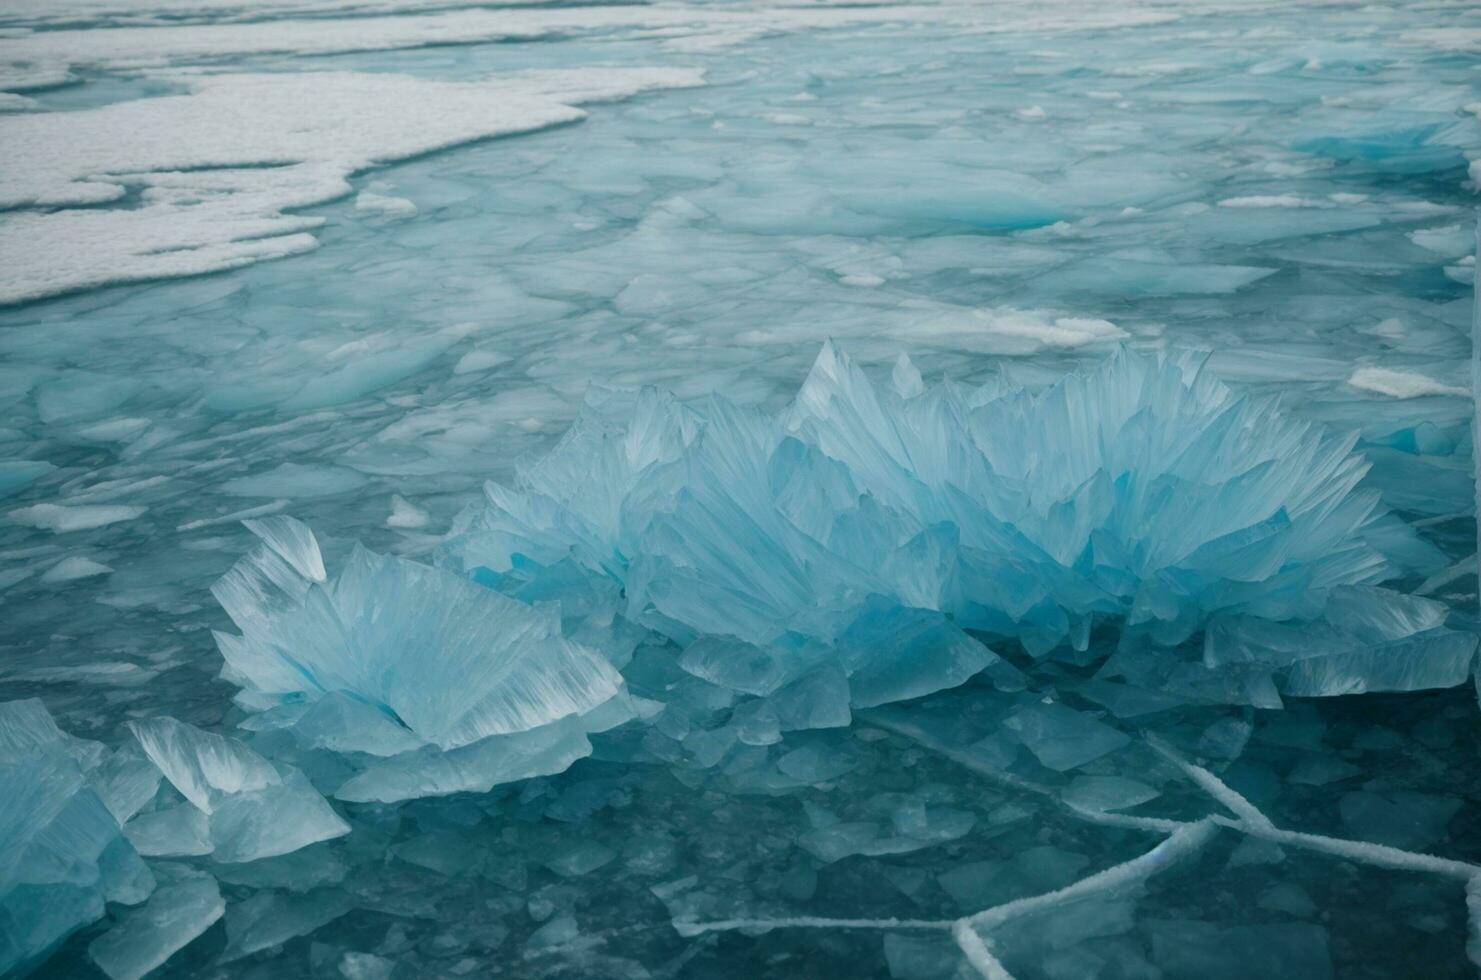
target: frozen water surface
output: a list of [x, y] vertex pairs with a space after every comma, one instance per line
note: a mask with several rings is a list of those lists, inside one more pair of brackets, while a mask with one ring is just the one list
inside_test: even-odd
[[1169, 978], [1470, 976], [1481, 961], [1481, 801], [1470, 339], [1481, 128], [1481, 9], [1470, 3], [1222, 2], [912, 4], [412, 3], [407, 0], [16, 0], [0, 14], [0, 973], [55, 977]]

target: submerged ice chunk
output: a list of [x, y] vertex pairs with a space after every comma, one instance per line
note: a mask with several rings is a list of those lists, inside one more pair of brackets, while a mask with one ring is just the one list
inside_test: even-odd
[[229, 962], [309, 933], [349, 911], [351, 904], [347, 896], [335, 890], [323, 889], [300, 895], [285, 895], [270, 891], [260, 891], [226, 910], [227, 947], [222, 956], [223, 962]]
[[1170, 976], [1207, 978], [1211, 980], [1233, 980], [1251, 976], [1308, 978], [1317, 980], [1332, 976], [1327, 930], [1322, 925], [1295, 922], [1260, 925], [1225, 926], [1213, 923], [1196, 921], [1157, 920], [1148, 923], [1155, 963]]
[[137, 980], [159, 966], [212, 925], [223, 914], [224, 906], [216, 881], [208, 876], [197, 874], [161, 886], [143, 907], [124, 914], [116, 925], [89, 944], [89, 952], [95, 963], [113, 980]]
[[1096, 720], [1088, 715], [1059, 704], [1036, 704], [1026, 706], [1005, 720], [1004, 724], [1045, 767], [1060, 771], [1076, 768], [1130, 743], [1129, 736]]
[[1157, 790], [1139, 781], [1119, 776], [1077, 776], [1063, 793], [1063, 800], [1073, 807], [1092, 812], [1114, 811], [1133, 807], [1160, 796]]

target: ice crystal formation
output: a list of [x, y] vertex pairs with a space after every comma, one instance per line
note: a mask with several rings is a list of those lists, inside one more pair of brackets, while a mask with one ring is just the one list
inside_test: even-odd
[[[257, 730], [286, 730], [307, 750], [324, 750], [363, 760], [362, 770], [337, 789], [341, 800], [390, 802], [419, 796], [489, 790], [494, 784], [560, 771], [590, 751], [584, 732], [622, 723], [633, 713], [619, 701], [623, 679], [599, 651], [562, 636], [561, 607], [552, 603], [537, 608], [479, 587], [445, 571], [356, 548], [346, 567], [330, 581], [312, 531], [290, 517], [247, 522], [263, 543], [216, 585], [215, 594], [245, 635], [217, 634], [228, 678], [244, 685], [243, 704], [265, 710], [250, 723]], [[622, 638], [604, 639], [615, 650]]]
[[[1476, 635], [1449, 627], [1445, 605], [1379, 585], [1430, 557], [1420, 539], [1358, 486], [1367, 468], [1349, 438], [1285, 417], [1274, 400], [1243, 397], [1208, 375], [1204, 358], [1119, 351], [1097, 367], [1030, 391], [999, 378], [982, 387], [930, 386], [902, 354], [885, 387], [826, 344], [794, 401], [774, 415], [716, 397], [693, 407], [660, 390], [595, 390], [565, 439], [459, 519], [435, 566], [354, 547], [333, 574], [311, 529], [284, 514], [244, 521], [260, 543], [215, 584], [214, 594], [241, 633], [218, 632], [224, 679], [238, 686], [244, 742], [164, 717], [131, 722], [132, 756], [63, 735], [36, 700], [3, 705], [6, 739], [36, 749], [37, 761], [13, 767], [8, 963], [23, 967], [102, 914], [104, 901], [144, 905], [90, 945], [91, 958], [114, 978], [140, 976], [208, 928], [224, 911], [215, 877], [172, 865], [161, 887], [139, 857], [204, 860], [225, 869], [301, 855], [354, 829], [325, 799], [375, 806], [469, 794], [561, 773], [591, 755], [635, 765], [667, 764], [740, 794], [776, 794], [835, 783], [861, 766], [858, 751], [833, 742], [789, 744], [787, 734], [844, 728], [861, 719], [1089, 823], [1168, 835], [1147, 854], [1044, 893], [955, 918], [907, 920], [721, 914], [707, 897], [664, 892], [679, 935], [826, 928], [944, 935], [973, 970], [992, 979], [1047, 952], [1034, 928], [999, 937], [1006, 924], [1089, 916], [1091, 936], [1154, 874], [1205, 849], [1219, 828], [1393, 869], [1431, 871], [1481, 890], [1481, 869], [1397, 848], [1282, 830], [1238, 792], [1150, 732], [1195, 703], [1281, 709], [1283, 694], [1302, 697], [1457, 686], [1471, 677]], [[972, 812], [920, 797], [876, 797], [891, 826], [814, 811], [797, 845], [821, 867], [855, 856], [906, 854], [967, 836], [979, 822]], [[338, 895], [315, 901], [247, 899], [228, 923], [227, 962], [285, 937], [345, 914], [354, 902]], [[1159, 758], [1233, 815], [1180, 819], [1127, 813], [1155, 799]], [[946, 703], [995, 719], [997, 732], [975, 742], [944, 735], [930, 695], [960, 688]], [[1232, 716], [1204, 730], [1199, 749], [1237, 755], [1251, 732]], [[1080, 868], [1052, 848], [1006, 873], [1032, 882]], [[551, 861], [558, 874], [611, 860], [579, 849]], [[35, 890], [64, 911], [31, 923], [23, 900]], [[75, 864], [63, 886], [34, 869], [49, 858]], [[945, 873], [942, 887], [972, 893], [971, 877]], [[916, 701], [917, 713], [871, 710]], [[1061, 783], [1025, 779], [1025, 766]], [[1105, 705], [1108, 719], [1072, 704]]]
[[1193, 699], [1278, 708], [1281, 690], [1307, 696], [1454, 686], [1468, 678], [1476, 638], [1447, 628], [1444, 605], [1380, 588], [1410, 561], [1428, 559], [1423, 543], [1383, 512], [1376, 493], [1357, 486], [1368, 467], [1347, 438], [1284, 417], [1273, 400], [1240, 397], [1204, 371], [1202, 360], [1119, 352], [1102, 367], [1033, 392], [998, 383], [971, 390], [947, 384], [927, 389], [907, 357], [896, 362], [891, 388], [877, 391], [861, 369], [828, 345], [795, 400], [779, 417], [714, 398], [694, 410], [658, 391], [598, 392], [553, 453], [519, 472], [517, 489], [488, 484], [487, 502], [445, 548], [456, 566], [493, 587], [556, 596], [574, 570], [623, 592], [625, 618], [688, 647], [679, 662], [698, 677], [746, 693], [765, 693], [812, 670], [833, 669], [848, 677], [854, 705], [868, 707], [949, 688], [985, 669], [1000, 687], [1022, 689], [1019, 673], [965, 630], [1018, 642], [1034, 658], [1067, 645], [1087, 662], [1094, 629], [1116, 630], [1120, 643], [1102, 673]]

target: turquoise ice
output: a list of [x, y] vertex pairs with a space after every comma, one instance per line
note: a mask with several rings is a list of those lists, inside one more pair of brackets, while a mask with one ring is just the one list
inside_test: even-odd
[[14, 0], [0, 11], [0, 806], [0, 972], [63, 977], [1020, 977], [1469, 976], [1477, 957], [1475, 489], [1471, 360], [1481, 24], [1475, 5], [1319, 3], [478, 3], [393, 0]]

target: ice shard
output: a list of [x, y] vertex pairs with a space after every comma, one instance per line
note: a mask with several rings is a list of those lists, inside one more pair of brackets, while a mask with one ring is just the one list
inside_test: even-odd
[[[181, 853], [211, 853], [218, 862], [239, 863], [288, 854], [311, 844], [347, 834], [351, 829], [295, 767], [272, 763], [238, 740], [202, 731], [172, 718], [164, 717], [129, 723], [142, 748], [176, 790], [186, 799], [185, 805], [205, 817], [189, 820], [189, 810], [184, 810], [172, 836]], [[139, 816], [129, 826], [132, 833], [135, 822], [148, 821], [155, 837], [161, 834], [159, 813]]]
[[112, 980], [138, 980], [159, 966], [202, 933], [221, 917], [225, 907], [216, 880], [202, 873], [180, 872], [177, 879], [162, 885], [143, 907], [121, 915], [119, 922], [89, 944], [89, 955]]

